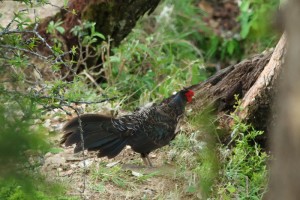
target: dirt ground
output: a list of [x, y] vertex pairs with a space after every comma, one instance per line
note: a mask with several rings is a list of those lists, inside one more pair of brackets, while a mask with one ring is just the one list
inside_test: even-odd
[[[172, 161], [174, 157], [173, 149], [169, 146], [156, 150], [150, 154], [150, 158], [154, 167], [145, 166], [139, 154], [133, 152], [128, 145], [117, 157], [112, 159], [102, 158], [97, 158], [96, 152], [85, 152], [84, 158], [82, 152], [75, 154], [73, 152], [73, 147], [67, 147], [59, 146], [59, 142], [61, 135], [61, 130], [63, 126], [71, 117], [54, 110], [49, 113], [44, 121], [44, 125], [50, 132], [55, 134], [52, 138], [53, 146], [52, 151], [47, 153], [44, 157], [43, 165], [40, 169], [41, 173], [46, 175], [51, 181], [58, 181], [67, 186], [67, 195], [78, 197], [83, 199], [96, 200], [102, 199], [109, 200], [121, 200], [128, 199], [132, 200], [147, 199], [168, 199], [172, 200], [187, 199], [195, 199], [195, 195], [191, 195], [187, 192], [184, 192], [187, 188], [181, 177], [177, 174], [179, 166]], [[183, 176], [190, 176], [188, 169]], [[99, 109], [101, 113], [106, 111]]]
[[[45, 162], [40, 171], [51, 179], [55, 181], [59, 180], [63, 183], [68, 185], [67, 195], [85, 197], [83, 198], [93, 200], [104, 199], [120, 200], [127, 199], [138, 199], [182, 199], [182, 194], [177, 194], [173, 192], [179, 184], [171, 177], [176, 177], [176, 169], [170, 164], [165, 164], [163, 160], [166, 158], [167, 152], [158, 151], [151, 154], [151, 160], [154, 166], [153, 168], [149, 168], [142, 163], [138, 154], [134, 153], [128, 146], [122, 153], [113, 159], [97, 158], [95, 153], [88, 153], [85, 157], [85, 168], [81, 154], [74, 156], [72, 148], [63, 149], [60, 153], [47, 153], [45, 156]], [[184, 199], [190, 199], [187, 195]]]

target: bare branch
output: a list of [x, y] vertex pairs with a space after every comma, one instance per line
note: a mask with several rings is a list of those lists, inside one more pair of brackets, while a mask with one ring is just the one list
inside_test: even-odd
[[43, 60], [44, 60], [48, 61], [49, 59], [49, 57], [44, 56], [36, 52], [26, 49], [14, 46], [8, 45], [0, 45], [0, 48], [12, 49], [21, 51], [34, 55]]

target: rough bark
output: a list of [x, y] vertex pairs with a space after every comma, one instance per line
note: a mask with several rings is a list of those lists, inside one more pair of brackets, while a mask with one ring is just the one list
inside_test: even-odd
[[285, 36], [283, 36], [274, 51], [268, 51], [241, 62], [235, 65], [227, 67], [204, 82], [190, 87], [196, 92], [194, 105], [192, 105], [192, 109], [196, 112], [200, 112], [208, 106], [214, 108], [219, 120], [220, 125], [224, 128], [229, 128], [232, 123], [232, 119], [226, 115], [235, 110], [234, 109], [235, 100], [234, 96], [238, 95], [242, 102], [241, 106], [245, 109], [242, 112], [238, 113], [242, 119], [252, 124], [256, 128], [268, 132], [268, 126], [269, 122], [272, 117], [270, 113], [273, 101], [274, 94], [276, 93], [277, 89], [276, 83], [280, 73], [281, 73], [282, 59], [285, 47]]
[[247, 92], [243, 98], [241, 106], [244, 109], [238, 113], [241, 118], [249, 121], [261, 130], [266, 130], [269, 125], [270, 128], [270, 123], [273, 121], [272, 116], [276, 114], [273, 112], [271, 116], [271, 109], [278, 89], [278, 80], [279, 80], [284, 60], [285, 49], [286, 43], [286, 37], [287, 36], [283, 35], [277, 45], [267, 65], [266, 65], [254, 84]]
[[[68, 11], [62, 9], [59, 13], [54, 16], [49, 17], [43, 20], [39, 27], [39, 32], [46, 38], [50, 37], [46, 32], [47, 27], [50, 21], [62, 20], [65, 33], [59, 36], [62, 41], [63, 41], [69, 50], [74, 45], [78, 44], [77, 38], [72, 34], [70, 30], [75, 26], [79, 24], [84, 21], [89, 21], [96, 22], [96, 31], [101, 33], [107, 37], [109, 36], [112, 40], [112, 45], [116, 46], [129, 34], [136, 24], [139, 18], [141, 18], [144, 14], [148, 13], [149, 14], [154, 11], [160, 1], [161, 0], [127, 0], [123, 1], [115, 0], [70, 0], [69, 2]], [[77, 13], [70, 12], [74, 10]]]

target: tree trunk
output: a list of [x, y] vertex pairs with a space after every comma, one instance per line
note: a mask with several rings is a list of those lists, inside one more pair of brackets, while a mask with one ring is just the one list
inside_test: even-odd
[[63, 23], [62, 26], [65, 30], [64, 34], [60, 36], [64, 41], [69, 50], [74, 45], [78, 44], [77, 38], [71, 33], [71, 29], [75, 26], [79, 24], [84, 21], [88, 21], [97, 22], [95, 27], [96, 31], [101, 33], [107, 37], [109, 36], [112, 40], [112, 46], [118, 46], [123, 39], [129, 34], [136, 24], [139, 18], [143, 16], [146, 13], [151, 14], [157, 6], [160, 0], [127, 0], [123, 1], [115, 0], [70, 0], [69, 2], [68, 11], [63, 9], [59, 13], [54, 16], [49, 17], [43, 20], [39, 28], [39, 32], [46, 38], [49, 37], [46, 33], [47, 27], [50, 21], [55, 21], [62, 20]]
[[268, 132], [268, 125], [272, 117], [270, 114], [274, 95], [277, 90], [276, 82], [281, 72], [281, 70], [286, 40], [284, 34], [281, 38], [274, 51], [268, 51], [241, 62], [235, 65], [227, 67], [211, 77], [207, 81], [190, 87], [192, 89], [196, 92], [195, 98], [195, 102], [191, 107], [196, 112], [200, 112], [208, 106], [213, 107], [218, 117], [220, 126], [224, 128], [229, 128], [232, 123], [232, 119], [227, 115], [234, 111], [235, 95], [239, 95], [239, 97], [242, 101], [241, 107], [245, 108], [239, 113], [237, 113], [241, 118], [250, 123], [256, 128]]
[[[48, 24], [52, 21], [57, 22], [62, 21], [61, 25], [65, 30], [64, 34], [56, 33], [54, 37], [61, 42], [64, 52], [68, 52], [75, 46], [80, 47], [79, 53], [74, 58], [74, 60], [78, 61], [77, 65], [73, 65], [73, 70], [79, 72], [87, 68], [93, 68], [94, 71], [99, 72], [104, 58], [91, 46], [81, 48], [79, 38], [72, 33], [71, 31], [75, 26], [80, 25], [85, 21], [95, 22], [95, 31], [104, 35], [107, 41], [109, 39], [109, 47], [118, 46], [125, 37], [129, 34], [136, 24], [139, 18], [140, 18], [146, 13], [151, 14], [157, 6], [160, 0], [127, 0], [123, 1], [115, 0], [70, 0], [67, 10], [63, 9], [54, 16], [48, 17], [42, 20], [38, 27], [38, 31], [42, 37], [46, 39], [49, 44], [53, 45], [51, 38], [52, 36], [47, 33]], [[60, 71], [67, 80], [71, 80], [74, 78], [73, 74], [69, 73], [70, 69], [68, 68], [64, 68]], [[42, 44], [36, 48], [46, 56], [51, 54], [50, 50], [45, 48]], [[101, 82], [103, 79], [104, 73], [93, 77], [93, 81]], [[98, 41], [92, 45], [97, 45], [101, 44], [101, 39], [98, 37]], [[70, 60], [69, 54], [65, 54], [65, 59]]]
[[277, 101], [278, 117], [277, 122], [272, 131], [272, 148], [275, 158], [272, 165], [270, 188], [266, 199], [275, 200], [280, 200], [285, 199], [292, 200], [296, 200], [300, 199], [300, 192], [299, 188], [300, 182], [300, 175], [299, 171], [300, 167], [300, 125], [299, 121], [300, 117], [300, 64], [299, 60], [300, 46], [300, 20], [299, 22], [300, 14], [300, 1], [296, 0], [287, 1], [286, 10], [286, 18], [285, 22], [288, 41], [285, 69], [283, 73], [283, 80], [280, 89], [280, 93]]

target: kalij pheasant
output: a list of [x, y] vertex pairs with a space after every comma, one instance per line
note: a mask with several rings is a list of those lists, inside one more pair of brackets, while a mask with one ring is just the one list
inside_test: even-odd
[[[187, 102], [191, 102], [194, 94], [192, 90], [183, 89], [174, 95], [166, 99], [159, 104], [139, 111], [136, 111], [131, 114], [122, 116], [118, 118], [114, 118], [98, 114], [85, 114], [80, 116], [83, 131], [84, 149], [91, 151], [98, 151], [98, 157], [105, 157], [112, 158], [118, 155], [127, 144], [136, 152], [140, 153], [145, 164], [152, 166], [148, 155], [151, 151], [169, 144], [172, 139], [174, 139], [177, 125], [179, 120], [182, 116]], [[75, 153], [83, 150], [78, 117], [76, 117], [69, 121], [63, 128], [64, 134], [60, 143], [66, 146], [76, 144], [74, 151]]]

